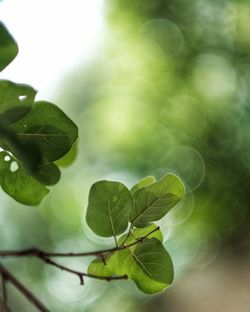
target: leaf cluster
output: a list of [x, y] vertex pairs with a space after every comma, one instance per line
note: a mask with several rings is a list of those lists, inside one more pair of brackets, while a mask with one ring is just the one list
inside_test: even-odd
[[[23, 84], [19, 84], [6, 80], [0, 80], [0, 185], [5, 192], [21, 203], [29, 205], [37, 205], [49, 191], [48, 186], [55, 184], [60, 178], [60, 171], [55, 162], [60, 159], [69, 152], [76, 140], [78, 135], [78, 131], [77, 127], [69, 117], [55, 105], [51, 103], [43, 101], [36, 102], [35, 98], [37, 91], [30, 86]], [[18, 48], [16, 43], [3, 24], [0, 22], [0, 72], [15, 58], [18, 52]]]
[[[140, 181], [129, 190], [126, 186], [119, 182], [109, 181], [100, 181], [93, 184], [90, 190], [87, 210], [86, 221], [93, 232], [98, 235], [104, 237], [114, 237], [117, 247], [115, 251], [106, 254], [93, 260], [88, 269], [88, 273], [103, 276], [127, 275], [129, 279], [133, 280], [139, 289], [145, 293], [151, 294], [160, 292], [169, 286], [173, 282], [174, 273], [172, 261], [167, 251], [162, 244], [163, 238], [162, 234], [158, 227], [153, 222], [159, 220], [166, 215], [168, 211], [176, 205], [182, 198], [184, 194], [184, 186], [178, 177], [172, 174], [167, 174], [158, 181], [152, 176], [147, 177]], [[128, 227], [128, 232], [124, 234]]]

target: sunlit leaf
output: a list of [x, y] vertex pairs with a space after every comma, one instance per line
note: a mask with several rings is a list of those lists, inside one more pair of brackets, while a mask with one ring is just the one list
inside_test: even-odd
[[115, 236], [123, 233], [126, 229], [128, 225], [128, 220], [132, 205], [132, 199], [131, 195], [129, 191], [122, 183], [110, 181], [99, 181], [92, 185], [89, 195], [89, 199], [86, 218], [88, 224], [91, 229], [98, 235], [106, 237]]
[[116, 252], [107, 260], [107, 266], [109, 271], [119, 275], [126, 275], [135, 282], [138, 288], [145, 293], [151, 294], [161, 292], [172, 283], [174, 273], [172, 261], [168, 253], [163, 246], [160, 241], [155, 238], [146, 239], [142, 242], [137, 244], [135, 248], [131, 249], [131, 248]]
[[2, 71], [16, 56], [18, 52], [18, 47], [16, 43], [3, 24], [0, 21], [0, 71]]
[[103, 261], [101, 259], [97, 258], [98, 259], [93, 260], [88, 267], [88, 274], [91, 274], [101, 276], [112, 276], [114, 272], [113, 272], [109, 269], [107, 265], [105, 265]]
[[181, 200], [184, 194], [184, 187], [182, 183], [178, 177], [172, 174], [168, 174], [158, 181], [150, 185], [140, 189], [133, 193], [133, 208], [130, 215], [130, 221], [134, 226], [139, 227], [143, 227], [152, 222], [160, 219], [173, 207]]
[[[137, 240], [142, 238], [146, 236], [147, 234], [147, 238], [155, 238], [159, 240], [161, 243], [163, 240], [163, 235], [160, 229], [158, 229], [158, 226], [154, 224], [151, 224], [143, 228], [137, 228], [131, 231], [131, 232], [128, 236], [125, 234], [120, 237], [118, 243], [120, 246], [124, 241], [126, 237], [126, 245], [130, 244], [137, 241]], [[153, 231], [154, 232], [149, 235], [148, 234]]]
[[156, 180], [154, 176], [148, 176], [146, 177], [141, 180], [131, 188], [131, 194], [132, 194], [139, 189], [143, 188], [144, 187], [148, 186], [154, 183], [155, 181], [156, 183]]

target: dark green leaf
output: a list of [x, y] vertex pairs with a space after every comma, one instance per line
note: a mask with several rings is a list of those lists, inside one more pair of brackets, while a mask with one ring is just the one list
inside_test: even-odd
[[181, 200], [184, 194], [184, 186], [178, 177], [172, 174], [168, 174], [159, 181], [138, 190], [133, 193], [133, 207], [130, 216], [130, 221], [134, 226], [139, 227], [143, 227], [149, 224], [149, 223], [160, 219], [173, 207]]
[[128, 225], [128, 220], [132, 205], [132, 199], [131, 195], [129, 191], [122, 183], [110, 181], [99, 181], [92, 185], [89, 195], [89, 200], [86, 219], [89, 226], [96, 234], [102, 236], [106, 237], [115, 236], [123, 233], [126, 229]]
[[0, 122], [7, 124], [13, 123], [14, 122], [21, 118], [28, 113], [31, 109], [36, 95], [36, 91], [31, 87], [27, 85], [21, 84], [16, 84], [10, 81], [6, 80], [0, 80]]
[[28, 108], [33, 108], [23, 116], [19, 115], [17, 120], [9, 118], [6, 122], [0, 122], [0, 146], [11, 155], [17, 164], [19, 169], [15, 172], [11, 172], [10, 168], [2, 159], [2, 166], [5, 170], [1, 174], [5, 176], [0, 180], [2, 189], [18, 201], [25, 204], [37, 205], [48, 192], [48, 189], [44, 186], [56, 184], [60, 178], [60, 171], [53, 161], [65, 155], [70, 149], [76, 140], [78, 130], [75, 124], [58, 108], [54, 105], [46, 102], [37, 102], [32, 106], [32, 102], [35, 94], [32, 88], [21, 87], [5, 81], [1, 87], [7, 86], [11, 90], [10, 94], [6, 93], [6, 97], [2, 99], [0, 108], [9, 107], [14, 104], [14, 100], [17, 96], [16, 94], [22, 89], [29, 91], [25, 100]]
[[41, 183], [45, 185], [51, 185], [56, 184], [59, 180], [61, 175], [60, 171], [56, 165], [52, 163], [47, 163], [49, 164], [43, 164], [39, 165], [33, 177]]
[[54, 161], [65, 155], [71, 148], [78, 136], [78, 130], [75, 124], [55, 105], [47, 102], [36, 102], [32, 110], [21, 119], [11, 126], [16, 133], [20, 141], [24, 143], [34, 144], [40, 151], [42, 159], [45, 163], [49, 161]]
[[173, 266], [172, 261], [169, 255], [165, 249], [157, 239], [153, 238], [151, 239], [145, 239], [141, 244], [137, 244], [135, 249], [133, 253], [134, 258], [136, 261], [142, 268], [147, 275], [153, 280], [167, 284], [171, 284], [173, 280]]
[[29, 174], [33, 174], [36, 171], [41, 159], [39, 151], [36, 147], [35, 145], [20, 141], [17, 136], [15, 132], [4, 124], [0, 123], [0, 146], [6, 150], [11, 151], [11, 152], [19, 162]]
[[6, 29], [4, 25], [0, 22], [0, 71], [1, 71], [14, 59], [18, 52], [18, 47], [16, 43], [12, 37]]
[[12, 197], [19, 202], [28, 205], [35, 205], [39, 204], [43, 197], [47, 194], [49, 190], [44, 186], [37, 181], [32, 177], [26, 174], [23, 168], [18, 166], [18, 164], [12, 156], [8, 153], [4, 152], [0, 152], [0, 182], [3, 190]]
[[156, 183], [156, 180], [154, 176], [148, 176], [146, 177], [141, 180], [131, 188], [131, 194], [132, 194], [139, 189], [143, 188], [144, 187], [148, 186], [154, 183], [155, 181]]
[[55, 162], [57, 166], [62, 167], [67, 167], [73, 163], [77, 156], [78, 150], [78, 142], [76, 139], [76, 141], [73, 145], [68, 153], [61, 158]]

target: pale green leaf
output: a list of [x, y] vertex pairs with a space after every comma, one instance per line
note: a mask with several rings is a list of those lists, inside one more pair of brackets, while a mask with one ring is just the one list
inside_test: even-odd
[[93, 260], [88, 267], [88, 274], [96, 275], [105, 277], [108, 276], [112, 276], [114, 272], [113, 272], [109, 269], [107, 265], [105, 265], [103, 261], [101, 259], [97, 258], [98, 259]]
[[[158, 226], [154, 224], [151, 224], [143, 228], [139, 228], [133, 229], [129, 235], [128, 237], [126, 234], [125, 234], [120, 237], [118, 242], [119, 246], [124, 242], [124, 241], [126, 237], [126, 241], [125, 244], [127, 245], [137, 241], [138, 240], [146, 236], [148, 237], [146, 238], [155, 238], [159, 240], [161, 243], [163, 240], [163, 235], [160, 229], [156, 229], [158, 228]], [[157, 230], [155, 231], [149, 235], [148, 234], [154, 230]]]
[[139, 189], [143, 188], [144, 187], [148, 186], [154, 183], [155, 181], [156, 183], [156, 180], [154, 176], [148, 176], [144, 178], [137, 183], [132, 187], [130, 191], [131, 193], [132, 194]]
[[109, 271], [119, 275], [126, 275], [135, 282], [138, 288], [145, 293], [152, 294], [161, 292], [171, 284], [173, 280], [173, 275], [174, 273], [172, 261], [168, 253], [162, 245], [160, 241], [155, 238], [150, 239], [146, 239], [142, 242], [137, 244], [135, 248], [131, 248], [116, 252], [108, 259], [106, 260]]

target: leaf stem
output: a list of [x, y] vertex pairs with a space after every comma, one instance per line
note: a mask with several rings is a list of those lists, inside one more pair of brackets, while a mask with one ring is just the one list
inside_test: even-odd
[[123, 241], [122, 240], [121, 246], [123, 246], [128, 238], [130, 234], [133, 227], [133, 224], [131, 223], [127, 234]]

